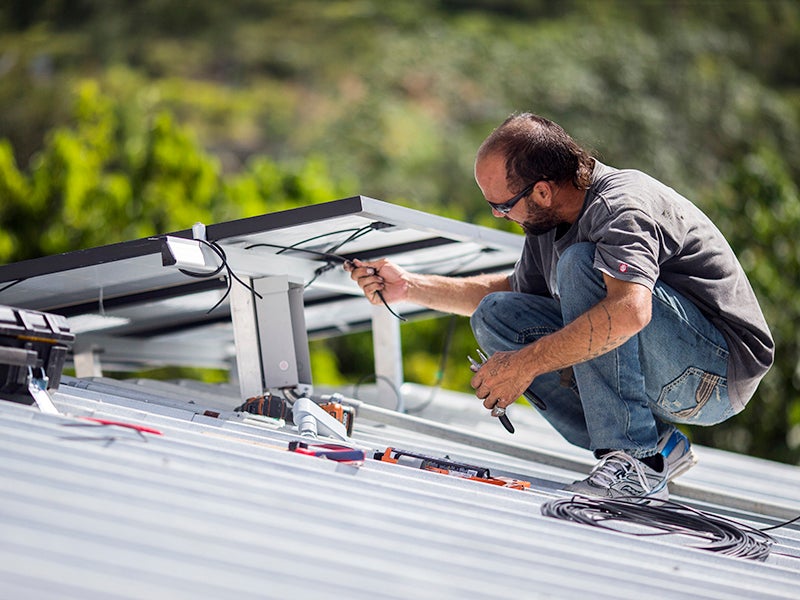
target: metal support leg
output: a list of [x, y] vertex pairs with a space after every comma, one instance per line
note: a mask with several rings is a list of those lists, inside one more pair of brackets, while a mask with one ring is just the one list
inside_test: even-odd
[[87, 347], [74, 353], [73, 359], [76, 377], [80, 378], [91, 377], [103, 377], [102, 366], [99, 358], [99, 354], [94, 347]]
[[236, 349], [236, 363], [241, 394], [243, 399], [264, 394], [268, 390], [291, 388], [301, 394], [311, 392], [311, 370], [301, 284], [289, 280], [288, 276], [272, 276], [249, 281], [261, 298], [256, 297], [250, 290], [240, 285], [234, 285], [231, 291], [231, 311]]
[[372, 315], [373, 346], [377, 393], [376, 405], [394, 409], [404, 412], [404, 404], [400, 390], [403, 381], [402, 348], [399, 321], [381, 305], [373, 306]]

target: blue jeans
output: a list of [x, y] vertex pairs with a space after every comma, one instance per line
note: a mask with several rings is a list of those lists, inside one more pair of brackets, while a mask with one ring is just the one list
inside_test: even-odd
[[[551, 372], [535, 378], [526, 392], [542, 400], [547, 406], [541, 413], [566, 440], [575, 445], [591, 450], [624, 450], [637, 459], [655, 454], [659, 438], [674, 429], [673, 423], [709, 425], [721, 422], [734, 414], [727, 393], [727, 345], [722, 335], [691, 302], [666, 285], [657, 282], [653, 294], [652, 319], [644, 329], [617, 348], [603, 355], [559, 372]], [[606, 291], [602, 275], [593, 265], [595, 246], [589, 243], [578, 243], [568, 248], [560, 257], [557, 268], [558, 300], [526, 293], [498, 292], [486, 295], [470, 319], [475, 338], [486, 353], [516, 350], [560, 329], [603, 299]]]

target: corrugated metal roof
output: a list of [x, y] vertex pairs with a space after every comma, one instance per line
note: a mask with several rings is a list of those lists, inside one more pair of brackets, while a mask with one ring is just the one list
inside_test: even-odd
[[[591, 464], [591, 456], [564, 443], [535, 412], [520, 406], [510, 409], [518, 433], [509, 436], [469, 395], [439, 390], [433, 402], [415, 417], [364, 404], [357, 418], [352, 444], [370, 452], [392, 446], [488, 467], [495, 473], [530, 480], [531, 490], [515, 490], [368, 459], [360, 467], [288, 452], [288, 443], [298, 437], [292, 427], [229, 412], [239, 402], [235, 388], [188, 383], [65, 378], [53, 399], [62, 415], [44, 415], [34, 408], [0, 401], [0, 598], [404, 598], [718, 598], [797, 598], [800, 587], [800, 531], [796, 525], [772, 532], [778, 543], [765, 563], [734, 558], [692, 548], [671, 537], [635, 537], [544, 517], [539, 513], [542, 503], [562, 495], [560, 486], [581, 476]], [[759, 527], [775, 523], [778, 515], [799, 513], [800, 468], [700, 447], [700, 464], [675, 483], [672, 498]], [[147, 426], [163, 435], [92, 424], [86, 416]], [[431, 390], [406, 385], [403, 394], [410, 412], [428, 398]]]

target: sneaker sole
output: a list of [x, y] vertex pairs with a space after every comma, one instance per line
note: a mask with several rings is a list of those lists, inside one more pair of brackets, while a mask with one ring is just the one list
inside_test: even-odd
[[688, 452], [682, 456], [672, 464], [668, 464], [669, 471], [667, 480], [671, 481], [675, 478], [681, 475], [693, 467], [699, 461], [690, 447]]

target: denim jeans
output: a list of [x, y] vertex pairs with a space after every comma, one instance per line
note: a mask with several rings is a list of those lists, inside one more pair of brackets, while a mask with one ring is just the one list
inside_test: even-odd
[[[612, 351], [563, 371], [544, 374], [535, 378], [526, 392], [542, 399], [547, 409], [540, 412], [566, 440], [575, 445], [591, 450], [605, 449], [624, 450], [638, 459], [654, 454], [660, 437], [674, 429], [673, 423], [709, 425], [723, 421], [734, 414], [727, 393], [727, 345], [722, 335], [697, 308], [694, 304], [666, 285], [657, 282], [653, 294], [652, 319], [643, 330]], [[478, 342], [486, 353], [516, 350], [560, 329], [603, 299], [606, 291], [602, 275], [593, 265], [595, 246], [589, 243], [578, 243], [568, 248], [560, 257], [557, 268], [559, 300], [531, 294], [511, 292], [494, 292], [484, 298], [471, 318], [472, 329]]]

